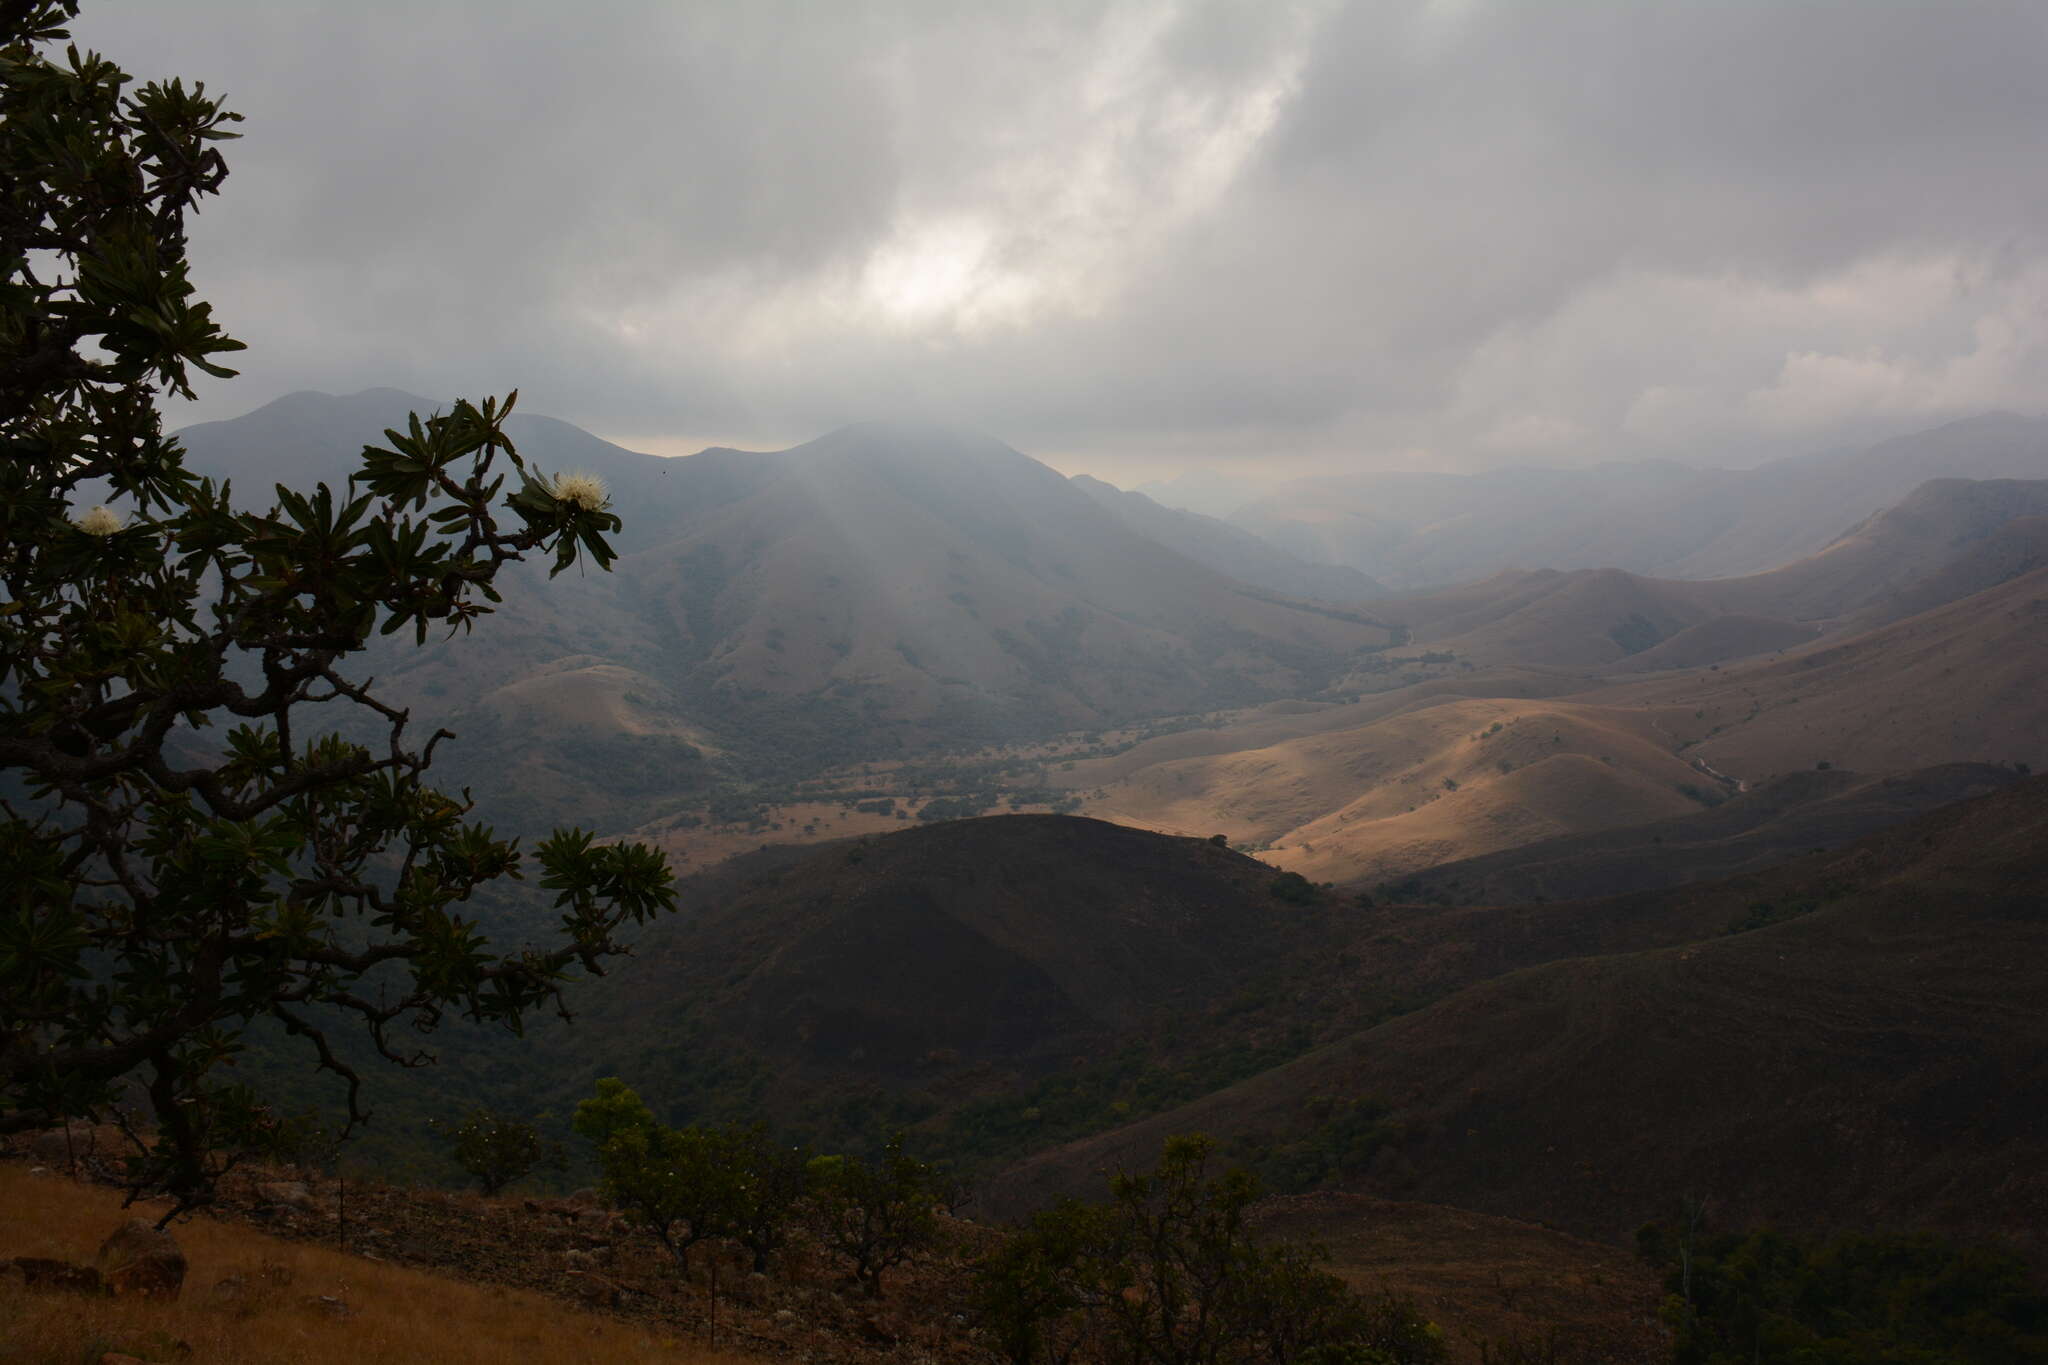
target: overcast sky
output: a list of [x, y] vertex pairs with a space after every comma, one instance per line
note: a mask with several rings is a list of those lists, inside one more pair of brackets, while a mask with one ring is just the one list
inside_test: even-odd
[[249, 347], [241, 380], [209, 387], [179, 421], [234, 415], [293, 389], [392, 385], [438, 396], [524, 389], [525, 404], [641, 449], [785, 445], [873, 415], [926, 415], [974, 423], [1059, 466], [1131, 482], [1184, 467], [1277, 472], [1323, 465], [1453, 468], [1649, 457], [1741, 464], [1997, 408], [2048, 409], [2048, 6], [2035, 1], [1427, 0], [1417, 3], [701, 3], [299, 0], [88, 0], [75, 32], [138, 75], [202, 78], [247, 117], [225, 190], [194, 226], [197, 279]]

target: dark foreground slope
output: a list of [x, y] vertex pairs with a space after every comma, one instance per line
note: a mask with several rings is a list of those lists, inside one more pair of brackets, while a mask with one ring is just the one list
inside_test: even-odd
[[1386, 971], [1455, 989], [1448, 997], [1176, 1110], [1036, 1157], [1011, 1171], [988, 1192], [993, 1209], [1018, 1209], [1088, 1185], [1102, 1168], [1140, 1163], [1167, 1133], [1204, 1129], [1257, 1148], [1312, 1138], [1336, 1104], [1369, 1099], [1389, 1109], [1377, 1152], [1345, 1178], [1348, 1186], [1543, 1221], [1596, 1236], [1619, 1237], [1684, 1195], [1708, 1197], [1727, 1222], [1761, 1217], [1791, 1224], [1898, 1223], [2030, 1241], [2048, 1224], [2048, 999], [2048, 780], [2036, 778], [1843, 849], [1714, 886], [1542, 909], [1417, 913], [1351, 949], [1362, 988]]
[[1222, 846], [1072, 817], [1019, 815], [950, 822], [808, 851], [802, 857], [768, 853], [688, 883], [685, 913], [652, 933], [570, 1037], [557, 1064], [578, 1091], [599, 1075], [617, 1074], [690, 1117], [767, 1117], [827, 1140], [856, 1140], [891, 1122], [943, 1121], [961, 1105], [1026, 1087], [1045, 1075], [1136, 1046], [1173, 1054], [1181, 1025], [1214, 1037], [1204, 1022], [1249, 989], [1299, 975], [1337, 932], [1329, 906], [1295, 904], [1273, 895], [1274, 870]]

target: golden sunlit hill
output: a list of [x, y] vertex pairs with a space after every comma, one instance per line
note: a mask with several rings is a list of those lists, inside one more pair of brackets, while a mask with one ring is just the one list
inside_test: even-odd
[[1105, 789], [1084, 808], [1102, 818], [1186, 835], [1209, 829], [1261, 850], [1269, 861], [1317, 880], [1375, 881], [1556, 835], [1608, 828], [1696, 810], [1713, 782], [1675, 755], [1650, 714], [1548, 700], [1432, 698], [1433, 703], [1364, 725], [1241, 751], [1156, 763]]

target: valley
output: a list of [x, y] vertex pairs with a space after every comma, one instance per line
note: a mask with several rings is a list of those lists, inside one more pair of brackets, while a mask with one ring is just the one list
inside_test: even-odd
[[[1687, 1192], [1709, 1195], [1726, 1225], [1915, 1226], [2027, 1245], [2042, 1217], [2039, 1059], [2048, 1049], [2027, 968], [2041, 953], [2042, 768], [2046, 766], [2048, 440], [2022, 461], [2011, 422], [1949, 435], [2000, 479], [1938, 475], [1834, 529], [1725, 530], [1674, 563], [1737, 567], [1725, 578], [1654, 577], [1618, 567], [1523, 568], [1407, 591], [1096, 481], [1064, 480], [1012, 449], [932, 428], [858, 428], [776, 455], [717, 450], [652, 467], [536, 423], [534, 459], [572, 450], [639, 493], [642, 518], [612, 576], [524, 586], [475, 641], [394, 653], [393, 685], [460, 735], [448, 766], [515, 829], [575, 817], [662, 849], [683, 877], [681, 914], [648, 930], [572, 1028], [538, 1028], [516, 1067], [505, 1044], [455, 1030], [443, 1062], [468, 1100], [559, 1114], [615, 1074], [690, 1122], [762, 1121], [817, 1148], [863, 1152], [895, 1129], [974, 1181], [976, 1216], [1011, 1218], [1146, 1160], [1168, 1133], [1204, 1130], [1280, 1198], [1265, 1217], [1313, 1227], [1399, 1284], [1405, 1264], [1450, 1255], [1446, 1219], [1505, 1217], [1614, 1245]], [[1928, 470], [1933, 435], [1871, 454], [1870, 488]], [[1358, 1229], [1368, 1217], [1436, 1229], [1397, 1255]], [[540, 922], [517, 894], [486, 908], [505, 927]], [[404, 1124], [433, 1111], [379, 1078]]]

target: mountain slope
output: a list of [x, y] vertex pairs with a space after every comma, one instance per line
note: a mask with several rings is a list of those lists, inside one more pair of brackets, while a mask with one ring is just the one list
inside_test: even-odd
[[1206, 840], [1176, 839], [1071, 816], [998, 816], [917, 827], [871, 839], [742, 860], [684, 885], [685, 913], [649, 932], [554, 1062], [570, 1093], [600, 1074], [637, 1075], [687, 1113], [720, 1114], [746, 1108], [788, 1124], [845, 1137], [878, 1114], [920, 1118], [1059, 1070], [1200, 1018], [1250, 984], [1295, 967], [1332, 932], [1325, 914], [1275, 898], [1273, 869]]
[[[585, 467], [606, 479], [626, 526], [614, 572], [552, 579], [526, 565], [504, 575], [505, 607], [460, 642], [381, 646], [372, 664], [389, 699], [466, 736], [449, 751], [458, 778], [494, 788], [519, 807], [521, 828], [573, 817], [618, 825], [661, 795], [686, 797], [720, 781], [755, 779], [941, 744], [977, 743], [1313, 692], [1388, 633], [1360, 616], [1251, 589], [1136, 533], [1056, 472], [985, 436], [934, 427], [869, 423], [775, 454], [714, 450], [683, 459], [658, 459], [615, 448], [562, 423], [522, 416], [512, 426], [530, 463], [546, 471]], [[270, 482], [341, 478], [363, 443], [425, 402], [389, 389], [345, 397], [297, 394], [239, 420], [184, 431], [196, 469], [232, 476], [244, 498], [266, 496]]]
[[1648, 891], [1764, 870], [1799, 855], [1840, 845], [1951, 803], [1995, 791], [2021, 779], [2012, 769], [1982, 764], [1955, 764], [1896, 775], [1874, 776], [1833, 769], [1784, 773], [1711, 808], [1644, 824], [1544, 840], [1495, 853], [1434, 866], [1383, 888], [1392, 899], [1475, 905], [1567, 901]]
[[[1167, 1133], [1199, 1130], [1266, 1145], [1309, 1138], [1319, 1123], [1316, 1096], [1375, 1097], [1392, 1107], [1383, 1150], [1347, 1183], [1619, 1238], [1686, 1190], [1712, 1199], [1723, 1222], [1922, 1223], [1969, 1235], [2038, 1239], [2048, 1208], [2048, 1029], [2036, 967], [2048, 945], [2048, 780], [2037, 779], [1936, 812], [1896, 832], [1737, 881], [1613, 901], [1522, 910], [1456, 912], [1440, 922], [1410, 920], [1350, 949], [1362, 977], [1389, 970], [1472, 983], [1444, 999], [1181, 1108], [1023, 1162], [990, 1192], [991, 1206], [1015, 1208], [1080, 1185], [1088, 1172], [1140, 1159]], [[1576, 955], [1514, 970], [1568, 944], [1574, 923], [1593, 931]], [[1630, 947], [1662, 926], [1670, 946]]]
[[1159, 504], [1142, 493], [1126, 491], [1086, 475], [1076, 475], [1071, 482], [1138, 534], [1167, 546], [1227, 576], [1287, 596], [1346, 602], [1385, 594], [1384, 586], [1354, 568], [1312, 563], [1228, 522]]

